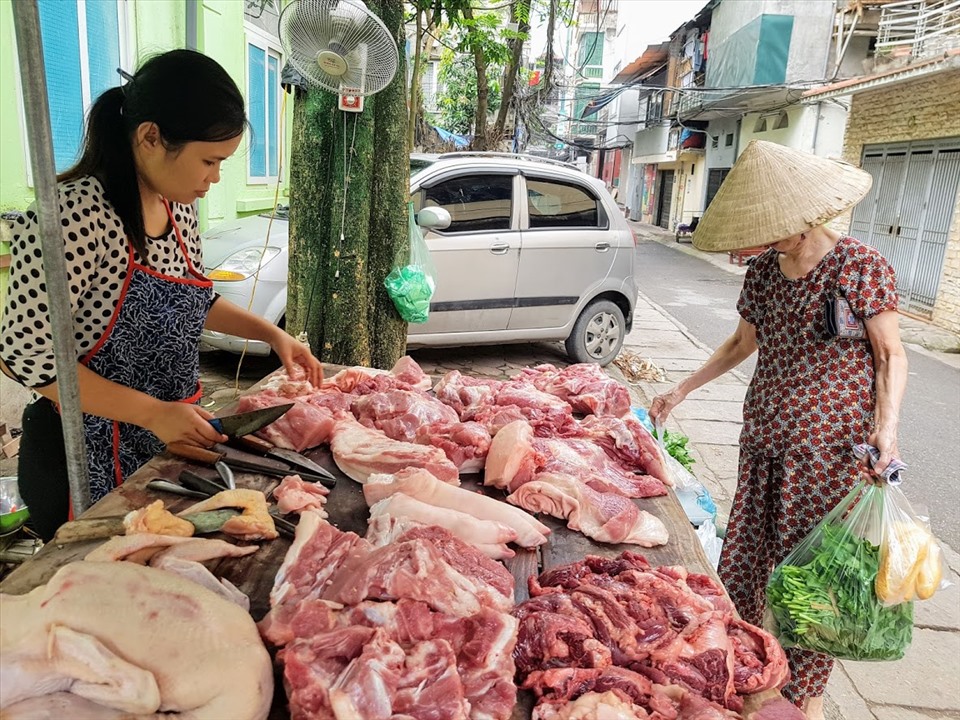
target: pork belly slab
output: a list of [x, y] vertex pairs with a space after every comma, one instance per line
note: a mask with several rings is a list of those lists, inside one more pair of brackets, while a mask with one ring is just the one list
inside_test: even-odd
[[550, 529], [523, 510], [491, 497], [439, 481], [427, 471], [419, 468], [407, 468], [395, 474], [379, 474], [370, 476], [364, 487], [364, 496], [370, 506], [396, 493], [402, 493], [429, 505], [465, 513], [477, 519], [491, 521], [510, 527], [516, 532], [515, 544], [525, 547], [533, 547], [545, 543]]

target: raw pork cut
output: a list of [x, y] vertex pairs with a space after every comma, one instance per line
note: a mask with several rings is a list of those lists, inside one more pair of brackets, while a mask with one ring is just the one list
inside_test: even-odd
[[483, 470], [485, 462], [491, 443], [491, 435], [482, 424], [470, 421], [463, 423], [449, 423], [441, 422], [423, 426], [417, 429], [415, 443], [439, 447], [451, 462], [456, 466], [461, 474], [479, 472]]
[[[571, 406], [564, 401], [554, 396], [536, 389], [533, 385], [514, 380], [504, 384], [496, 394], [494, 402], [496, 406], [516, 408], [536, 428], [545, 427], [554, 432], [559, 431], [567, 425], [573, 422], [573, 412]], [[491, 430], [492, 435], [496, 434]]]
[[646, 511], [639, 510], [631, 500], [615, 493], [594, 490], [590, 485], [578, 481], [570, 476], [544, 472], [537, 475], [535, 480], [526, 483], [508, 497], [508, 501], [531, 512], [542, 512], [567, 521], [568, 526], [600, 542], [611, 543], [629, 543], [649, 547], [665, 544], [669, 537], [663, 522]]
[[422, 467], [444, 482], [459, 484], [459, 473], [456, 467], [439, 448], [391, 440], [380, 431], [365, 427], [353, 419], [344, 419], [336, 422], [331, 443], [331, 452], [338, 467], [348, 476], [362, 484], [373, 473], [393, 473], [408, 467]]
[[[513, 528], [494, 521], [480, 520], [466, 513], [446, 508], [435, 507], [398, 492], [372, 505], [370, 511], [370, 518], [382, 516], [410, 519], [424, 525], [432, 525], [445, 528], [457, 537], [473, 546], [491, 545], [495, 546], [515, 541], [517, 534]], [[504, 556], [507, 550], [505, 546], [502, 552], [497, 552], [496, 557]]]
[[259, 626], [264, 636], [282, 647], [277, 656], [282, 663], [292, 719], [345, 717], [351, 720], [429, 718], [436, 720], [507, 720], [517, 702], [512, 654], [518, 622], [505, 612], [513, 605], [514, 583], [509, 571], [441, 527], [409, 525], [383, 515], [374, 518], [368, 531], [373, 543], [330, 526], [312, 510], [302, 515], [293, 543], [278, 574], [271, 597], [271, 610]]
[[635, 416], [627, 415], [621, 418], [590, 416], [564, 429], [563, 437], [583, 438], [593, 440], [626, 469], [652, 476], [667, 485], [672, 485], [672, 481], [664, 463], [655, 439]]
[[514, 492], [525, 483], [537, 478], [539, 473], [548, 472], [555, 477], [564, 476], [587, 485], [600, 492], [613, 492], [631, 498], [653, 497], [666, 494], [666, 488], [660, 480], [648, 475], [640, 475], [626, 470], [608, 456], [601, 447], [586, 439], [574, 438], [536, 438], [532, 426], [521, 420], [504, 427], [494, 438], [487, 458], [484, 483]]
[[[538, 472], [548, 472], [554, 475], [567, 475], [601, 491], [618, 493], [628, 498], [643, 498], [661, 496], [667, 493], [665, 485], [655, 477], [626, 471], [606, 454], [603, 449], [589, 440], [577, 439], [537, 439], [532, 444], [538, 458], [542, 458], [538, 468]], [[510, 489], [517, 489], [516, 481]]]
[[437, 399], [454, 409], [458, 414], [461, 420], [465, 422], [472, 420], [474, 415], [480, 408], [491, 404], [497, 392], [503, 385], [503, 381], [468, 376], [464, 376], [458, 371], [450, 371], [438, 382], [434, 389]]
[[721, 610], [711, 592], [699, 593], [714, 581], [676, 566], [651, 567], [642, 556], [627, 551], [614, 559], [588, 555], [583, 561], [551, 569], [529, 580], [530, 599], [514, 608], [520, 624], [515, 659], [522, 686], [532, 689], [550, 707], [544, 713], [560, 712], [567, 702], [587, 692], [615, 690], [656, 717], [720, 720], [739, 717], [744, 695], [780, 687], [789, 677], [784, 652], [769, 633], [736, 619], [731, 608]]
[[505, 614], [486, 609], [471, 617], [455, 618], [436, 612], [424, 603], [407, 600], [394, 602], [364, 602], [352, 607], [338, 609], [325, 605], [305, 605], [295, 622], [300, 637], [281, 651], [294, 717], [307, 715], [306, 711], [329, 704], [330, 690], [354, 659], [361, 657], [363, 646], [375, 640], [386, 648], [396, 645], [403, 649], [406, 659], [395, 685], [381, 683], [376, 687], [378, 704], [383, 708], [389, 702], [395, 717], [404, 711], [413, 717], [447, 718], [504, 719], [510, 716], [516, 701], [516, 687], [513, 682], [514, 665], [511, 656], [516, 637], [516, 620]]
[[439, 423], [458, 423], [459, 418], [454, 410], [426, 393], [402, 390], [393, 390], [388, 392], [374, 393], [358, 397], [353, 402], [351, 409], [354, 415], [362, 425], [380, 430], [390, 439], [413, 443], [417, 436], [417, 431], [421, 426]]
[[[258, 431], [258, 435], [274, 445], [299, 452], [328, 442], [335, 423], [336, 414], [328, 408], [296, 400], [293, 407], [277, 420]], [[241, 396], [238, 403], [238, 412], [246, 412], [288, 403], [292, 399], [267, 391], [255, 394]]]
[[494, 437], [488, 454], [484, 471], [484, 484], [510, 491], [510, 487], [517, 487], [533, 479], [543, 459], [538, 457], [534, 444], [534, 431], [532, 426], [524, 420], [518, 420], [507, 425]]
[[489, 520], [512, 527], [517, 535], [516, 544], [526, 547], [532, 547], [545, 543], [550, 529], [522, 510], [490, 497], [439, 481], [427, 471], [416, 468], [407, 468], [393, 475], [385, 474], [371, 475], [362, 490], [369, 506], [399, 492], [438, 508], [445, 508], [465, 513], [482, 520]]
[[569, 366], [561, 370], [550, 364], [545, 364], [523, 370], [519, 378], [531, 383], [538, 389], [560, 398], [570, 404], [574, 412], [599, 416], [620, 417], [626, 415], [630, 410], [630, 398], [627, 388], [606, 374], [598, 365], [591, 363], [582, 363]]
[[325, 517], [324, 505], [330, 490], [318, 483], [304, 481], [297, 475], [291, 475], [283, 478], [280, 484], [274, 489], [272, 494], [277, 502], [278, 509], [282, 514], [295, 513], [299, 514], [307, 510], [317, 510]]
[[0, 676], [0, 708], [15, 716], [17, 702], [42, 694], [68, 691], [97, 703], [135, 716], [161, 711], [177, 712], [182, 720], [261, 720], [267, 716], [273, 697], [273, 664], [248, 613], [199, 585], [167, 572], [129, 563], [77, 561], [63, 567], [45, 584], [22, 596], [0, 595]]

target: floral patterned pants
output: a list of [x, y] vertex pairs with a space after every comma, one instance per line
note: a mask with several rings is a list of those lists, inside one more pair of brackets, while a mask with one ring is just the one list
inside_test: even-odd
[[[853, 488], [859, 480], [859, 467], [848, 446], [815, 452], [808, 448], [776, 458], [740, 451], [738, 484], [719, 567], [719, 574], [740, 615], [748, 622], [762, 626], [765, 612], [765, 588], [772, 570]], [[833, 666], [833, 658], [823, 654], [794, 648], [786, 649], [793, 679], [783, 689], [784, 696], [800, 707], [808, 696], [822, 696]]]

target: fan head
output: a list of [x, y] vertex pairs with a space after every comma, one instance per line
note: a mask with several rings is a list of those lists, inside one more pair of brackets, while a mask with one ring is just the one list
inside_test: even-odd
[[382, 21], [370, 12], [361, 0], [295, 0], [284, 8], [279, 21], [280, 39], [289, 62], [312, 84], [336, 93], [346, 86], [355, 95], [368, 96], [380, 91], [390, 83], [397, 71], [399, 60], [397, 43]]

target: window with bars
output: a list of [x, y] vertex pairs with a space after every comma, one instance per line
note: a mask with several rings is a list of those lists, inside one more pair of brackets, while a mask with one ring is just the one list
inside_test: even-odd
[[120, 85], [122, 80], [116, 69], [123, 66], [122, 8], [116, 0], [38, 0], [38, 6], [56, 170], [60, 173], [70, 168], [78, 159], [82, 144], [85, 112], [106, 89]]

